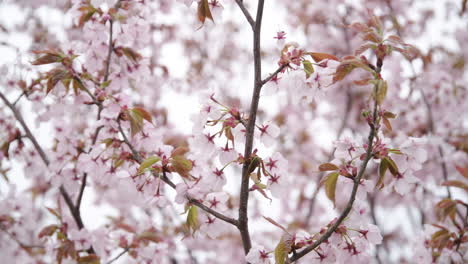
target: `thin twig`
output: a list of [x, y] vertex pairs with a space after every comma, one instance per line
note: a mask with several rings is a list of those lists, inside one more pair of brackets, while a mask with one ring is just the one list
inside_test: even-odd
[[[253, 46], [254, 68], [254, 86], [249, 115], [249, 120], [246, 133], [246, 140], [244, 152], [244, 158], [249, 160], [252, 152], [255, 126], [257, 113], [262, 85], [261, 72], [261, 63], [260, 42], [261, 28], [264, 5], [264, 0], [259, 0], [258, 3], [255, 26], [253, 30]], [[251, 247], [251, 243], [248, 225], [248, 213], [249, 187], [249, 173], [248, 169], [250, 165], [250, 162], [244, 162], [242, 169], [242, 174], [240, 195], [239, 216], [239, 224], [238, 228], [240, 232], [245, 254], [247, 254]]]
[[106, 263], [109, 264], [110, 264], [117, 260], [122, 256], [129, 251], [129, 248], [126, 248], [116, 256]]
[[16, 105], [23, 96], [27, 94], [26, 90], [25, 92], [24, 90], [13, 103], [14, 107]]
[[21, 125], [25, 131], [26, 135], [30, 140], [39, 154], [45, 165], [48, 166], [50, 162], [46, 154], [41, 147], [27, 125], [26, 124], [22, 116], [17, 108], [12, 104], [9, 101], [1, 91], [0, 93], [0, 97], [13, 113], [16, 119]]
[[273, 73], [268, 77], [261, 81], [262, 86], [264, 85], [277, 75], [278, 73], [282, 72], [285, 68], [289, 66], [289, 64], [284, 64], [282, 65]]
[[[219, 219], [231, 224], [238, 227], [238, 220], [234, 219], [216, 211], [206, 206], [202, 203], [190, 196], [186, 195], [187, 200], [192, 204], [196, 206]], [[142, 163], [143, 159], [135, 148], [130, 142], [123, 129], [121, 125], [120, 119], [117, 120], [119, 132], [121, 133], [124, 142], [128, 147], [132, 153], [133, 157], [138, 163]], [[166, 172], [163, 170], [163, 176], [159, 177], [158, 175], [153, 175], [159, 178], [164, 182], [170, 186], [171, 188], [175, 189], [176, 185], [166, 176]]]
[[290, 258], [290, 262], [294, 262], [301, 258], [307, 254], [315, 249], [332, 235], [343, 221], [347, 217], [351, 210], [356, 197], [357, 191], [362, 177], [367, 167], [367, 165], [373, 154], [372, 155], [373, 140], [375, 136], [376, 132], [377, 110], [377, 101], [374, 102], [373, 121], [370, 126], [370, 130], [368, 138], [368, 146], [365, 157], [361, 166], [359, 172], [354, 181], [352, 192], [347, 204], [345, 208], [338, 218], [330, 228], [317, 240], [311, 245], [305, 248], [301, 251], [294, 255]]
[[[44, 164], [48, 167], [50, 163], [50, 161], [48, 157], [42, 148], [39, 144], [29, 128], [25, 122], [21, 114], [17, 108], [12, 104], [9, 101], [1, 91], [0, 93], [0, 97], [13, 113], [16, 119], [21, 125], [27, 136], [34, 146], [36, 150], [41, 158]], [[81, 217], [80, 212], [74, 205], [70, 197], [70, 196], [66, 190], [62, 184], [59, 188], [60, 192], [64, 199], [74, 220], [80, 230], [84, 227]], [[94, 255], [94, 250], [92, 246], [87, 252]]]
[[243, 2], [243, 0], [236, 0], [236, 2], [240, 8], [246, 18], [252, 29], [256, 28], [255, 27], [255, 22], [249, 12], [245, 6]]
[[79, 194], [76, 201], [76, 209], [79, 210], [80, 210], [81, 203], [87, 180], [87, 178], [88, 174], [86, 173], [83, 174], [82, 183], [80, 189]]

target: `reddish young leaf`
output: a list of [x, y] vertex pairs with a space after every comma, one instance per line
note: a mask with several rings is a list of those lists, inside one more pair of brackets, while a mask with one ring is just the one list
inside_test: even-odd
[[324, 163], [319, 166], [319, 170], [322, 171], [331, 171], [338, 170], [339, 168], [339, 167], [331, 163]]
[[43, 228], [38, 235], [38, 238], [41, 238], [47, 236], [52, 236], [59, 227], [56, 225], [50, 225]]
[[136, 63], [143, 58], [142, 57], [142, 56], [137, 52], [131, 48], [125, 47], [124, 47], [121, 49], [124, 55], [131, 60]]
[[455, 166], [456, 170], [465, 178], [468, 179], [468, 166], [465, 165], [464, 167], [456, 165]]
[[455, 187], [463, 189], [466, 191], [468, 191], [468, 185], [460, 181], [454, 180], [448, 180], [450, 181], [446, 181], [441, 184], [443, 186]]
[[192, 166], [193, 166], [192, 162], [184, 157], [179, 155], [180, 156], [176, 156], [172, 157], [171, 162], [171, 164], [175, 172], [176, 172], [181, 176], [185, 178], [189, 178], [190, 176], [189, 172], [192, 170]]
[[392, 131], [392, 127], [390, 121], [386, 118], [384, 117], [382, 120], [384, 125], [385, 125], [386, 128], [390, 131]]
[[67, 78], [69, 75], [68, 71], [65, 70], [60, 68], [55, 68], [47, 73], [48, 79], [46, 93], [47, 94], [53, 89], [54, 89], [58, 82], [65, 78]]
[[392, 119], [396, 117], [396, 114], [386, 111], [385, 111], [383, 115], [384, 117], [388, 119]]
[[203, 24], [205, 23], [206, 19], [207, 18], [213, 21], [214, 21], [210, 10], [208, 0], [200, 0], [198, 4], [198, 10], [197, 14], [198, 16], [198, 20]]
[[340, 60], [335, 56], [330, 54], [325, 53], [309, 52], [308, 52], [304, 54], [306, 54], [311, 56], [316, 63], [317, 63], [323, 60], [328, 59], [338, 61]]
[[60, 62], [62, 61], [62, 57], [57, 54], [49, 53], [47, 53], [47, 54], [38, 58], [32, 62], [30, 63], [33, 65], [43, 65], [47, 64]]
[[135, 107], [130, 111], [132, 111], [136, 114], [140, 116], [144, 119], [150, 123], [152, 123], [152, 118], [151, 114], [144, 109], [140, 107]]

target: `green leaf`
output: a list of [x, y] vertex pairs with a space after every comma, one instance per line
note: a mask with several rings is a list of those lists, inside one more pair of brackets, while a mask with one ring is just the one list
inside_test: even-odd
[[398, 149], [388, 149], [388, 152], [395, 154], [402, 155], [403, 153]]
[[143, 173], [146, 169], [150, 167], [155, 163], [161, 160], [159, 157], [155, 156], [153, 156], [146, 158], [140, 165], [140, 166], [138, 170], [138, 174], [139, 174]]
[[380, 163], [379, 168], [379, 177], [375, 187], [379, 187], [381, 190], [384, 186], [384, 183], [383, 183], [386, 171], [387, 171], [389, 164], [388, 160], [385, 158], [383, 158]]
[[140, 132], [143, 128], [143, 120], [145, 120], [151, 123], [152, 123], [152, 118], [150, 114], [147, 111], [140, 107], [137, 107], [130, 109], [127, 111], [129, 119], [131, 131], [132, 136], [133, 136]]
[[376, 86], [375, 91], [375, 100], [376, 100], [378, 105], [381, 105], [386, 97], [388, 85], [386, 81], [382, 80], [380, 80]]
[[97, 255], [93, 254], [85, 256], [79, 256], [77, 260], [78, 263], [81, 264], [101, 264], [100, 259]]
[[325, 180], [325, 191], [327, 196], [333, 203], [335, 206], [335, 195], [338, 177], [339, 177], [339, 173], [338, 172], [335, 172], [328, 174]]
[[383, 159], [386, 159], [388, 162], [388, 167], [390, 171], [394, 176], [398, 174], [398, 168], [395, 162], [389, 157], [387, 158], [387, 157]]
[[324, 171], [331, 171], [338, 170], [339, 168], [339, 167], [331, 163], [324, 163], [319, 166], [319, 170], [323, 172]]
[[191, 177], [190, 176], [189, 172], [191, 171], [193, 165], [191, 161], [180, 155], [175, 155], [177, 156], [172, 157], [171, 162], [173, 169], [180, 175], [185, 178]]
[[289, 251], [287, 247], [286, 241], [285, 240], [283, 235], [275, 249], [275, 263], [278, 264], [284, 264], [286, 261], [287, 256], [288, 258], [288, 253]]
[[198, 218], [198, 208], [195, 206], [190, 206], [189, 210], [188, 211], [186, 222], [187, 227], [192, 231], [192, 235], [197, 231], [199, 227]]
[[309, 78], [310, 76], [314, 71], [314, 69], [312, 63], [308, 60], [303, 60], [302, 62], [304, 69], [304, 70], [306, 74], [306, 78]]
[[249, 174], [253, 172], [259, 165], [261, 161], [261, 158], [257, 156], [253, 156], [249, 164], [248, 171]]
[[152, 118], [151, 114], [144, 109], [140, 107], [135, 107], [130, 110], [133, 112], [137, 115], [142, 117], [142, 118], [150, 123], [152, 123]]
[[107, 138], [103, 140], [99, 143], [101, 143], [105, 144], [106, 148], [107, 148], [113, 144], [114, 140], [113, 138]]

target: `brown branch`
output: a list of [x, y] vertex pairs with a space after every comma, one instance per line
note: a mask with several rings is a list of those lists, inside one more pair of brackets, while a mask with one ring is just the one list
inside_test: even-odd
[[0, 93], [0, 97], [13, 113], [16, 119], [21, 125], [26, 134], [26, 135], [30, 140], [34, 146], [36, 150], [40, 156], [45, 165], [48, 166], [50, 162], [46, 154], [41, 147], [27, 125], [26, 124], [21, 114], [17, 108], [12, 104], [9, 101], [1, 91]]
[[[246, 140], [244, 152], [244, 158], [249, 161], [252, 151], [255, 126], [257, 113], [262, 85], [261, 70], [260, 36], [264, 5], [264, 0], [259, 0], [258, 3], [255, 26], [253, 30], [253, 46], [254, 68], [254, 87], [252, 97], [246, 134]], [[239, 219], [238, 218], [239, 224], [238, 228], [240, 232], [245, 254], [247, 254], [251, 247], [251, 243], [248, 226], [248, 215], [249, 183], [249, 173], [248, 169], [250, 165], [250, 162], [245, 162], [242, 169], [242, 174], [240, 194]]]
[[84, 191], [86, 185], [87, 179], [88, 174], [86, 173], [83, 174], [82, 183], [80, 189], [79, 194], [76, 201], [76, 209], [79, 210], [80, 210], [81, 203]]
[[110, 264], [116, 261], [122, 256], [129, 251], [129, 248], [126, 248], [116, 256], [106, 263], [109, 264]]
[[243, 2], [243, 0], [236, 0], [236, 2], [246, 18], [252, 29], [254, 30], [255, 26], [255, 22], [249, 12], [245, 6]]
[[339, 226], [349, 214], [351, 210], [356, 197], [357, 191], [362, 177], [367, 167], [367, 165], [373, 154], [372, 153], [373, 142], [376, 132], [377, 110], [377, 101], [374, 102], [373, 121], [370, 125], [370, 130], [368, 138], [368, 146], [365, 157], [361, 166], [359, 172], [354, 181], [352, 192], [347, 204], [344, 210], [329, 229], [318, 239], [311, 245], [305, 248], [301, 251], [294, 255], [290, 258], [290, 262], [294, 262], [301, 258], [307, 254], [315, 249], [329, 238], [336, 230]]
[[282, 65], [273, 73], [268, 77], [261, 81], [261, 85], [263, 86], [264, 85], [277, 75], [278, 73], [282, 72], [285, 68], [289, 66], [289, 64], [284, 64]]
[[[42, 148], [39, 144], [29, 128], [25, 122], [21, 114], [17, 108], [12, 104], [9, 101], [1, 91], [0, 93], [0, 97], [13, 113], [16, 119], [21, 125], [27, 136], [34, 146], [36, 150], [39, 154], [44, 164], [48, 167], [50, 163], [50, 161]], [[62, 184], [59, 189], [61, 194], [65, 201], [73, 218], [79, 229], [82, 229], [84, 226], [81, 217], [80, 213], [79, 208], [75, 207], [70, 197], [70, 196]], [[92, 246], [88, 251], [90, 254], [94, 254], [94, 250]]]
[[13, 105], [16, 105], [19, 101], [24, 95], [27, 95], [27, 91], [23, 91], [13, 103]]
[[[198, 207], [204, 211], [208, 213], [221, 220], [231, 224], [238, 227], [238, 221], [214, 210], [206, 206], [199, 201], [188, 195], [186, 195], [187, 200], [192, 204]], [[119, 132], [121, 133], [124, 142], [128, 147], [132, 153], [133, 157], [138, 163], [142, 163], [143, 159], [141, 156], [128, 139], [121, 125], [120, 119], [117, 120]], [[162, 178], [158, 175], [153, 174], [153, 176], [159, 178], [164, 182], [170, 186], [171, 188], [175, 189], [176, 185], [166, 176], [166, 172], [164, 170]]]

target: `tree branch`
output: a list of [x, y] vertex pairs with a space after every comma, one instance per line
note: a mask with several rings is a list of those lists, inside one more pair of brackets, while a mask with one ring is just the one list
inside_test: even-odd
[[246, 18], [252, 29], [253, 31], [255, 27], [255, 22], [249, 12], [246, 8], [243, 2], [243, 0], [236, 0], [236, 2], [240, 8]]
[[[9, 101], [1, 91], [0, 93], [0, 97], [13, 113], [16, 119], [21, 125], [27, 136], [30, 140], [39, 154], [44, 164], [48, 167], [50, 163], [50, 161], [42, 148], [39, 144], [29, 128], [25, 122], [21, 114], [17, 108], [12, 104]], [[78, 208], [74, 206], [69, 194], [66, 190], [62, 184], [59, 188], [60, 192], [64, 199], [74, 220], [80, 230], [84, 227], [81, 217], [80, 212]], [[94, 255], [94, 250], [92, 246], [87, 252]]]
[[[204, 211], [208, 213], [221, 220], [231, 224], [238, 227], [238, 221], [214, 210], [208, 207], [202, 203], [190, 196], [186, 195], [187, 200], [192, 204], [198, 207]], [[118, 126], [119, 131], [123, 138], [124, 143], [128, 146], [134, 158], [137, 162], [141, 164], [143, 162], [143, 158], [141, 156], [128, 139], [121, 125], [120, 119], [117, 120]], [[164, 170], [162, 178], [158, 175], [153, 174], [153, 176], [159, 178], [164, 182], [170, 186], [171, 188], [175, 189], [176, 185], [166, 176], [166, 172]]]
[[116, 256], [106, 263], [109, 264], [110, 264], [116, 261], [122, 256], [129, 251], [129, 248], [126, 248]]
[[[257, 113], [262, 85], [261, 74], [261, 64], [260, 41], [261, 26], [263, 14], [264, 0], [259, 0], [258, 3], [255, 26], [253, 30], [253, 44], [254, 66], [254, 87], [252, 97], [246, 134], [246, 140], [244, 152], [244, 158], [249, 161], [252, 152], [253, 144], [253, 140]], [[239, 218], [239, 224], [238, 228], [240, 232], [245, 253], [246, 255], [248, 253], [251, 247], [251, 243], [248, 226], [248, 215], [249, 183], [249, 173], [248, 169], [251, 162], [245, 162], [242, 169], [242, 175], [240, 195]]]
[[76, 209], [79, 210], [80, 210], [81, 203], [83, 195], [87, 180], [87, 173], [85, 173], [83, 174], [82, 183], [80, 189], [79, 194], [76, 201]]
[[317, 240], [311, 245], [305, 248], [301, 251], [294, 255], [290, 258], [290, 262], [294, 262], [301, 258], [307, 254], [315, 249], [332, 235], [347, 216], [350, 212], [354, 203], [359, 185], [362, 177], [367, 167], [367, 165], [373, 154], [372, 153], [373, 142], [376, 132], [377, 110], [377, 101], [374, 102], [373, 121], [370, 125], [370, 130], [368, 138], [368, 146], [365, 157], [361, 166], [358, 174], [354, 181], [352, 192], [347, 204], [345, 208], [338, 218], [330, 228]]
[[264, 85], [277, 75], [278, 73], [282, 72], [285, 68], [289, 66], [289, 64], [284, 64], [282, 65], [273, 73], [268, 77], [261, 81], [261, 85], [263, 86]]

